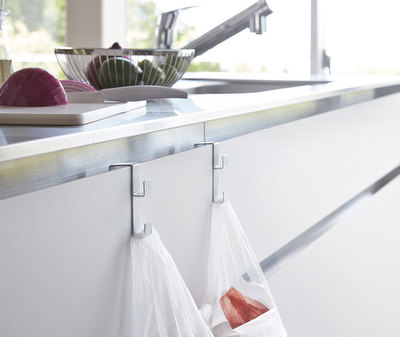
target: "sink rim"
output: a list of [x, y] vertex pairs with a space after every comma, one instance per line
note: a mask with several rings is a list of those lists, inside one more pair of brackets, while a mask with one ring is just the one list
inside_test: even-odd
[[191, 95], [198, 94], [202, 95], [207, 94], [228, 94], [251, 93], [283, 89], [287, 89], [295, 87], [324, 84], [328, 84], [332, 82], [331, 80], [323, 79], [254, 79], [232, 78], [183, 78], [174, 87], [186, 90]]

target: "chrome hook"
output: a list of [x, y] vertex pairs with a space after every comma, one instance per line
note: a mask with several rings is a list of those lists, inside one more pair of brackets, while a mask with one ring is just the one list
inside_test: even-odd
[[[217, 169], [223, 169], [228, 166], [228, 156], [229, 155], [225, 154], [221, 156], [221, 164], [217, 164], [212, 168]], [[218, 158], [218, 149], [217, 151], [217, 160]], [[214, 144], [214, 152], [215, 150], [215, 142]], [[217, 142], [217, 146], [219, 145]]]
[[219, 148], [219, 142], [199, 142], [193, 146], [196, 147], [208, 145], [212, 145], [212, 157], [213, 179], [212, 177], [213, 183], [213, 202], [221, 204], [227, 200], [227, 193], [224, 191], [221, 196], [219, 192], [219, 187], [218, 170], [224, 169], [228, 164], [228, 155], [225, 154], [221, 156], [221, 161], [220, 163]]
[[[149, 179], [142, 182], [142, 189], [139, 193], [135, 193], [134, 192], [133, 197], [145, 197], [146, 195], [151, 193], [151, 183], [150, 179]], [[136, 165], [138, 165], [137, 163]]]
[[[140, 198], [144, 197], [151, 192], [151, 180], [146, 180], [142, 182], [142, 188], [139, 188], [140, 185], [140, 179], [139, 170], [140, 164], [136, 163], [118, 163], [109, 166], [109, 170], [120, 167], [130, 167], [130, 184], [131, 206], [131, 235], [135, 238], [142, 238], [152, 233], [152, 223], [145, 223], [141, 232], [140, 228]], [[135, 192], [138, 190], [139, 189], [139, 192]]]

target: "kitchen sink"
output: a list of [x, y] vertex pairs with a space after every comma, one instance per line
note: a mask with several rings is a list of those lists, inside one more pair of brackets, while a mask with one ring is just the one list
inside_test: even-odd
[[323, 84], [329, 83], [329, 81], [323, 80], [252, 80], [230, 79], [226, 80], [200, 79], [183, 79], [177, 83], [174, 87], [186, 90], [189, 94], [224, 94], [247, 93], [259, 92], [280, 89], [289, 88], [308, 85]]

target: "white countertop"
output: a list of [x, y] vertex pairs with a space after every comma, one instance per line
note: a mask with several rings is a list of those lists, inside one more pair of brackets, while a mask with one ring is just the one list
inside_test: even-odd
[[[135, 113], [128, 112], [81, 126], [28, 126], [0, 125], [0, 163], [56, 151], [129, 137], [135, 136], [178, 127], [262, 111], [304, 102], [309, 102], [341, 95], [351, 95], [378, 88], [383, 88], [400, 84], [400, 80], [373, 79], [340, 80], [325, 84], [306, 85], [291, 88], [252, 93], [189, 95], [189, 99], [165, 99], [148, 101], [145, 115], [137, 118]], [[181, 81], [181, 86], [187, 86], [187, 81]]]

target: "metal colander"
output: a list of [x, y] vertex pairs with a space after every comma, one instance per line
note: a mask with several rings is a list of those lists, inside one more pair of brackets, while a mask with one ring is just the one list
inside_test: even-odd
[[169, 49], [101, 49], [67, 48], [55, 48], [55, 54], [58, 62], [64, 73], [69, 79], [81, 81], [92, 85], [97, 89], [134, 85], [157, 85], [170, 87], [182, 77], [194, 56], [194, 49], [188, 49], [175, 50]]

